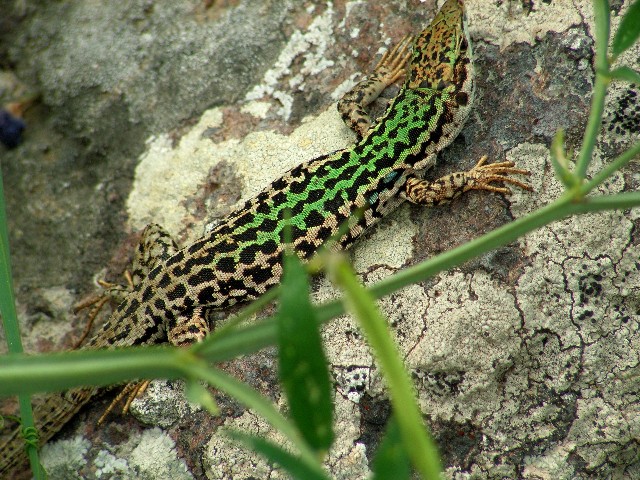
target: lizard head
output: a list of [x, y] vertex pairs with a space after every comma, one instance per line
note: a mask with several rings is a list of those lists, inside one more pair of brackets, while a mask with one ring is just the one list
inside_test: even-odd
[[447, 0], [429, 26], [416, 38], [410, 63], [410, 71], [406, 81], [406, 86], [413, 90], [425, 89], [439, 91], [446, 91], [462, 106], [470, 103], [472, 94], [471, 55], [471, 49], [462, 0]]

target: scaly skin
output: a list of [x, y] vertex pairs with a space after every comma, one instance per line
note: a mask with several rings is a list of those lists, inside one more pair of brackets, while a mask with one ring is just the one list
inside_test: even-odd
[[[103, 348], [170, 341], [177, 346], [201, 340], [209, 331], [204, 312], [208, 308], [221, 308], [256, 298], [281, 281], [284, 213], [290, 211], [293, 243], [299, 256], [307, 260], [359, 208], [365, 213], [338, 242], [337, 248], [347, 248], [370, 226], [406, 200], [427, 205], [444, 203], [470, 189], [482, 189], [507, 193], [507, 188], [493, 186], [488, 182], [508, 182], [528, 189], [525, 184], [503, 174], [526, 173], [507, 162], [483, 166], [483, 160], [470, 171], [452, 174], [432, 182], [421, 180], [418, 174], [431, 164], [435, 155], [450, 143], [461, 130], [473, 101], [473, 73], [470, 44], [461, 1], [448, 0], [432, 22], [415, 40], [404, 85], [379, 122], [373, 127], [363, 108], [400, 75], [407, 56], [407, 45], [402, 44], [382, 60], [371, 77], [354, 88], [338, 105], [346, 120], [363, 138], [353, 147], [318, 158], [295, 167], [231, 214], [209, 234], [180, 250], [159, 226], [147, 226], [137, 253], [131, 292], [115, 287], [109, 292], [123, 299], [99, 333], [89, 341], [87, 348]], [[63, 394], [50, 395], [35, 414], [42, 444], [56, 433], [97, 391], [93, 388], [78, 388]], [[21, 461], [23, 446], [17, 433], [1, 450], [0, 471], [3, 475]]]

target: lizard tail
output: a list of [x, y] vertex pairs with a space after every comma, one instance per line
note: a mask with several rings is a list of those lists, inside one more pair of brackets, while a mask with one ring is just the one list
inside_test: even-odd
[[[97, 388], [76, 388], [63, 393], [47, 394], [42, 402], [34, 408], [35, 426], [39, 434], [38, 443], [39, 448], [54, 435], [94, 396], [97, 391]], [[27, 462], [25, 451], [25, 439], [21, 428], [17, 428], [10, 435], [4, 444], [0, 445], [0, 478], [17, 478], [23, 472]]]

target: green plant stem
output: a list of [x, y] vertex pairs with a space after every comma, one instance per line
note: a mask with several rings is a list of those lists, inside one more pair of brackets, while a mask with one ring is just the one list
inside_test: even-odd
[[[23, 350], [14, 300], [8, 236], [2, 173], [0, 168], [0, 313], [10, 353], [21, 354]], [[35, 426], [30, 396], [26, 394], [19, 394], [18, 399], [21, 425], [23, 432], [35, 432]], [[38, 480], [45, 478], [38, 458], [37, 441], [26, 443], [26, 449], [32, 471]]]
[[621, 210], [633, 208], [639, 206], [640, 192], [625, 192], [617, 194], [590, 198], [588, 202], [582, 203], [578, 203], [572, 206], [573, 213], [593, 213], [603, 211], [616, 209]]
[[602, 183], [608, 178], [623, 167], [632, 160], [640, 155], [640, 142], [639, 142], [621, 154], [612, 161], [607, 164], [588, 181], [581, 186], [584, 194], [588, 193]]
[[289, 439], [299, 450], [301, 458], [309, 465], [316, 469], [322, 470], [313, 452], [301, 438], [296, 428], [275, 409], [270, 402], [258, 395], [249, 387], [219, 371], [212, 370], [206, 362], [192, 354], [189, 350], [164, 346], [144, 348], [133, 347], [116, 350], [77, 351], [31, 357], [19, 355], [9, 355], [3, 358], [0, 386], [0, 396], [10, 394], [16, 391], [31, 393], [46, 391], [58, 391], [81, 385], [103, 386], [121, 383], [134, 378], [188, 378], [192, 380], [203, 380], [229, 394], [258, 413]]
[[[270, 303], [276, 300], [280, 294], [281, 288], [279, 284], [246, 306], [235, 316], [223, 325], [211, 332], [209, 337], [216, 341], [225, 339], [228, 335], [232, 335], [238, 329], [240, 324], [259, 312], [263, 309]], [[193, 354], [199, 354], [203, 347], [204, 343], [198, 343], [192, 347]]]
[[592, 156], [596, 140], [601, 126], [606, 92], [609, 81], [608, 77], [609, 65], [607, 57], [608, 44], [610, 32], [609, 13], [609, 6], [607, 0], [594, 0], [593, 4], [595, 21], [595, 82], [592, 94], [592, 100], [590, 113], [582, 144], [576, 165], [575, 175], [580, 179], [584, 179]]
[[[501, 246], [510, 242], [512, 238], [517, 238], [518, 233], [531, 231], [538, 226], [539, 221], [529, 229], [526, 225], [529, 216], [505, 225], [470, 242], [412, 267], [403, 270], [369, 287], [369, 290], [377, 299], [397, 289], [411, 284], [414, 277], [422, 280], [451, 266], [462, 263], [472, 256], [474, 251], [478, 256], [494, 247]], [[266, 347], [274, 343], [276, 338], [276, 328], [270, 317], [254, 325], [246, 326], [235, 331], [233, 336], [229, 336], [212, 341], [208, 338], [201, 344], [200, 353], [213, 361], [221, 361]], [[321, 323], [344, 313], [344, 308], [340, 300], [336, 300], [322, 303], [318, 308], [318, 318]], [[552, 222], [569, 214], [562, 211], [572, 199], [568, 197], [563, 200], [563, 205], [559, 205], [560, 199], [534, 214], [544, 210]], [[466, 256], [458, 262], [454, 260], [461, 253]], [[502, 241], [507, 235], [510, 240]], [[250, 347], [245, 350], [244, 345]], [[526, 224], [521, 227], [520, 223]]]
[[195, 358], [187, 349], [181, 349], [164, 346], [154, 346], [145, 348], [132, 347], [112, 350], [81, 350], [33, 356], [14, 354], [3, 356], [0, 377], [0, 397], [17, 393], [27, 393], [60, 391], [76, 386], [103, 386], [117, 384], [137, 378], [177, 378], [184, 377], [189, 364], [193, 363]]
[[[521, 236], [547, 224], [577, 213], [583, 214], [600, 211], [604, 208], [617, 208], [624, 209], [640, 206], [640, 192], [629, 192], [610, 196], [591, 197], [585, 200], [576, 202], [571, 193], [566, 193], [554, 202], [522, 218], [516, 220], [467, 243], [419, 264], [405, 269], [369, 287], [368, 290], [375, 298], [379, 298], [418, 281], [422, 281], [446, 269], [459, 265], [472, 258], [509, 243]], [[256, 324], [238, 329], [234, 334], [213, 342], [205, 341], [200, 352], [212, 361], [221, 361], [240, 355], [247, 354], [276, 343], [276, 327], [271, 317]], [[318, 306], [317, 314], [319, 322], [325, 322], [344, 313], [344, 307], [338, 299]]]
[[575, 174], [580, 179], [584, 179], [590, 162], [592, 157], [593, 152], [598, 133], [600, 129], [602, 120], [602, 113], [604, 109], [604, 101], [608, 82], [603, 75], [596, 73], [595, 83], [592, 95], [592, 106], [584, 137], [584, 140], [577, 160]]

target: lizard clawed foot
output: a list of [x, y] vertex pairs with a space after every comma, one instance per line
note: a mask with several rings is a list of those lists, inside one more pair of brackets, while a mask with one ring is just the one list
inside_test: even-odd
[[129, 271], [125, 271], [124, 275], [127, 282], [127, 286], [112, 283], [102, 280], [98, 280], [98, 284], [105, 290], [98, 294], [93, 294], [75, 304], [73, 308], [73, 313], [75, 314], [84, 309], [91, 307], [88, 314], [85, 328], [79, 339], [74, 343], [73, 350], [80, 347], [92, 329], [95, 319], [106, 303], [111, 299], [121, 299], [122, 295], [128, 293], [133, 290], [133, 282], [132, 277]]
[[375, 73], [381, 81], [388, 86], [392, 84], [402, 76], [405, 70], [404, 67], [411, 55], [411, 47], [414, 37], [408, 34], [403, 37], [400, 42], [394, 46], [394, 48], [385, 52], [375, 68]]
[[139, 382], [131, 383], [124, 386], [120, 392], [107, 408], [101, 417], [97, 421], [98, 426], [104, 422], [106, 418], [122, 400], [126, 397], [126, 400], [121, 411], [123, 415], [127, 413], [133, 400], [143, 394], [149, 386], [150, 382], [149, 380]]
[[467, 182], [466, 181], [465, 191], [470, 190], [484, 190], [506, 194], [511, 194], [511, 190], [507, 187], [499, 187], [491, 184], [492, 182], [507, 183], [517, 186], [528, 191], [533, 191], [531, 186], [508, 175], [512, 174], [529, 175], [532, 173], [523, 169], [515, 168], [515, 163], [510, 161], [500, 162], [490, 164], [486, 164], [487, 156], [483, 156], [472, 169], [465, 173]]

